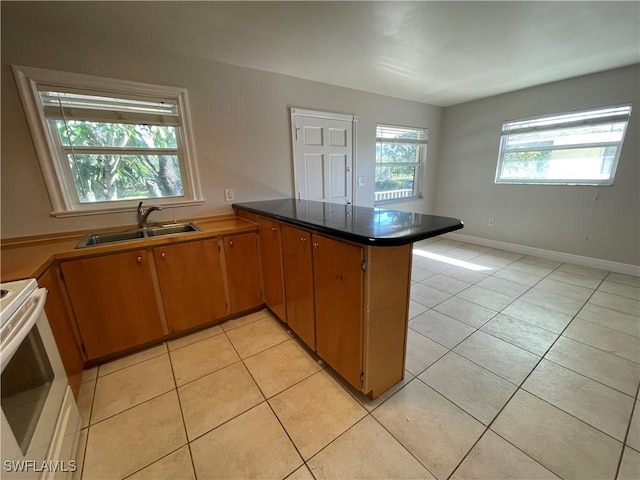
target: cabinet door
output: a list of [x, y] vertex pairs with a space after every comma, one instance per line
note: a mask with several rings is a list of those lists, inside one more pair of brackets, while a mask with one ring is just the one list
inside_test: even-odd
[[68, 304], [65, 289], [60, 277], [58, 266], [51, 266], [38, 280], [38, 285], [47, 289], [48, 293], [45, 306], [45, 311], [63, 363], [72, 390], [77, 400], [84, 365], [84, 361], [76, 334], [73, 316]]
[[230, 301], [231, 313], [239, 312], [257, 307], [263, 303], [257, 242], [257, 237], [255, 233], [246, 233], [225, 237], [223, 241]]
[[222, 318], [227, 314], [227, 305], [218, 243], [217, 239], [212, 239], [158, 247], [153, 250], [156, 263], [165, 311], [170, 332], [177, 332]]
[[281, 243], [281, 224], [259, 216], [258, 220], [260, 240], [260, 247], [265, 301], [266, 305], [283, 321], [287, 322], [283, 264], [283, 257]]
[[316, 350], [316, 337], [314, 311], [314, 298], [313, 269], [311, 249], [311, 233], [286, 225], [282, 225], [282, 244], [286, 292], [287, 320], [290, 327], [311, 349]]
[[363, 292], [364, 278], [362, 266], [364, 248], [314, 234], [312, 239], [313, 243], [313, 253], [315, 288], [316, 333], [317, 353], [322, 358], [343, 377], [357, 389], [361, 389], [363, 330]]
[[143, 250], [63, 262], [61, 266], [70, 299], [88, 359], [93, 359], [128, 349], [161, 338], [164, 332], [161, 321], [148, 253]]

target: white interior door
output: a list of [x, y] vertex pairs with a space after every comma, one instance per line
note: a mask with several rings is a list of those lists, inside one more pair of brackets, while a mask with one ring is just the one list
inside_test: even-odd
[[311, 200], [350, 204], [353, 200], [353, 181], [354, 151], [353, 147], [356, 117], [347, 115], [296, 109], [291, 109], [293, 154], [294, 160], [295, 194], [297, 198]]

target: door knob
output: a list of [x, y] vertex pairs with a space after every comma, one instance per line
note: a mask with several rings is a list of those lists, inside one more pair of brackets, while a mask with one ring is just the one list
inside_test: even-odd
[[136, 261], [138, 262], [136, 263], [141, 263], [142, 261], [142, 260], [141, 256], [137, 256]]
[[164, 258], [166, 257], [166, 253], [164, 252], [161, 253], [161, 258], [165, 259]]

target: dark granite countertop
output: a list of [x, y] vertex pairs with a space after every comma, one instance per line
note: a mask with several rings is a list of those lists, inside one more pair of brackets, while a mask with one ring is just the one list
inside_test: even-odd
[[459, 219], [379, 208], [366, 207], [287, 198], [283, 199], [240, 203], [234, 203], [232, 207], [261, 215], [296, 226], [365, 245], [382, 246], [394, 246], [403, 245], [463, 228], [463, 222]]

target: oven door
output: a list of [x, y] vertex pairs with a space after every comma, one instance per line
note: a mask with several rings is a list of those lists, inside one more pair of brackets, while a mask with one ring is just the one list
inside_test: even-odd
[[[14, 330], [2, 340], [1, 404], [2, 414], [2, 430], [1, 445], [3, 465], [3, 478], [38, 478], [41, 472], [37, 471], [47, 455], [67, 386], [67, 378], [47, 319], [43, 309], [47, 294], [46, 288], [38, 288], [15, 314]], [[35, 462], [27, 471], [14, 471], [22, 460]], [[18, 462], [8, 468], [7, 462]]]

